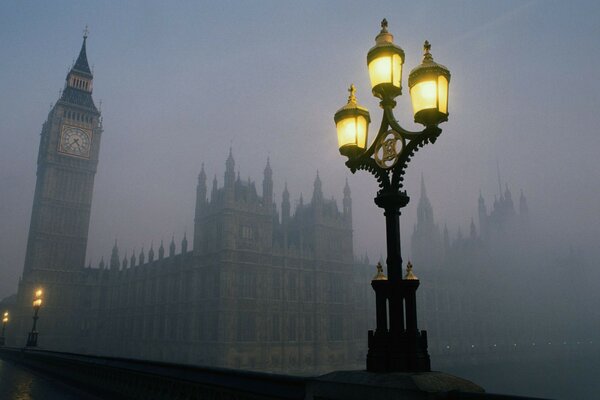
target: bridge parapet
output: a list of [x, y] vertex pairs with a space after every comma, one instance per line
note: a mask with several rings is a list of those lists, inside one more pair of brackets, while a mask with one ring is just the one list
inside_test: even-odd
[[0, 358], [25, 365], [55, 379], [99, 395], [104, 398], [117, 399], [238, 400], [270, 400], [274, 399], [293, 400], [382, 400], [392, 399], [447, 400], [469, 399], [478, 400], [504, 399], [508, 400], [527, 399], [522, 397], [492, 395], [485, 393], [482, 388], [467, 380], [439, 372], [413, 373], [393, 373], [381, 374], [362, 371], [338, 371], [317, 377], [302, 377], [209, 367], [204, 367], [158, 362], [54, 352], [34, 349], [0, 348]]

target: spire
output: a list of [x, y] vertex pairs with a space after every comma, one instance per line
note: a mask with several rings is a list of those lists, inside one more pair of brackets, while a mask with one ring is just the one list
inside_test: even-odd
[[207, 197], [206, 174], [204, 168], [204, 163], [202, 163], [201, 171], [198, 176], [197, 190], [196, 195], [196, 207], [195, 216], [198, 217], [201, 211], [204, 207], [206, 203]]
[[282, 223], [287, 224], [290, 218], [290, 207], [289, 192], [287, 186], [287, 182], [285, 182], [283, 191], [282, 196], [281, 209]]
[[500, 201], [502, 201], [502, 192], [501, 181], [500, 174], [499, 163], [497, 160], [497, 176], [499, 188], [499, 191]]
[[163, 244], [163, 240], [161, 238], [160, 246], [158, 250], [158, 259], [161, 260], [164, 258], [164, 252], [165, 252]]
[[262, 186], [263, 192], [263, 202], [264, 206], [271, 210], [273, 202], [273, 189], [272, 170], [270, 166], [270, 160], [271, 159], [267, 158], [266, 166], [264, 170], [263, 187]]
[[217, 182], [217, 178], [216, 173], [214, 176], [212, 188], [211, 197], [211, 203], [213, 203], [213, 206], [216, 200], [218, 187]]
[[504, 196], [506, 200], [511, 199], [512, 199], [511, 193], [508, 187], [508, 185], [506, 182], [505, 187], [505, 191]]
[[142, 246], [142, 248], [139, 255], [139, 265], [143, 265], [145, 262], [145, 258], [144, 249]]
[[105, 267], [105, 263], [102, 255], [99, 265], [99, 268], [103, 270]]
[[427, 196], [423, 173], [421, 176], [421, 193], [417, 209], [417, 225], [432, 227], [434, 223], [433, 218], [433, 210], [430, 202]]
[[289, 202], [289, 193], [287, 185], [287, 180], [284, 185], [284, 190], [282, 194], [282, 198], [284, 202], [285, 201]]
[[95, 113], [99, 116], [100, 112], [96, 107], [91, 96], [93, 88], [93, 76], [88, 63], [86, 51], [87, 29], [84, 33], [82, 46], [77, 60], [67, 74], [64, 90], [62, 91], [60, 99], [65, 102], [77, 105]]
[[127, 252], [126, 252], [123, 258], [122, 263], [122, 268], [123, 270], [127, 268], [128, 267], [128, 263]]
[[118, 270], [120, 266], [119, 253], [118, 251], [117, 240], [115, 239], [114, 245], [112, 249], [111, 257], [109, 266], [111, 270], [112, 269]]
[[72, 66], [72, 71], [76, 71], [82, 73], [92, 75], [87, 58], [86, 49], [86, 42], [88, 35], [88, 29], [86, 25], [83, 37], [83, 41], [81, 49], [78, 57], [73, 67]]
[[136, 262], [135, 249], [133, 249], [131, 258], [130, 259], [130, 267], [132, 267], [132, 268], [136, 266]]
[[235, 162], [233, 158], [232, 152], [232, 148], [230, 146], [228, 157], [226, 161], [226, 169], [224, 177], [225, 179], [225, 187], [228, 188], [232, 189], [235, 179]]
[[154, 260], [154, 255], [153, 244], [151, 241], [151, 246], [148, 255], [148, 259], [149, 263], [152, 263]]
[[523, 193], [523, 190], [521, 190], [519, 202], [519, 214], [522, 216], [527, 216], [528, 214], [528, 208], [526, 199]]
[[199, 183], [202, 182], [206, 182], [206, 175], [204, 165], [204, 161], [201, 165], [201, 170], [199, 174], [198, 179]]
[[265, 165], [264, 173], [265, 177], [271, 177], [272, 175], [272, 170], [270, 164], [270, 157], [268, 157], [267, 160], [266, 167]]
[[317, 169], [316, 179], [315, 177], [312, 202], [314, 203], [321, 202], [323, 198], [322, 187], [322, 183], [320, 179], [319, 172]]
[[343, 213], [346, 221], [351, 227], [352, 221], [352, 206], [351, 191], [348, 183], [348, 179], [346, 177], [345, 185], [343, 191], [344, 196], [343, 199]]
[[182, 254], [185, 254], [187, 252], [188, 240], [187, 242], [186, 232], [184, 232], [184, 236], [181, 243], [181, 250]]
[[173, 234], [172, 239], [169, 248], [169, 257], [173, 257], [175, 254], [176, 246], [174, 240], [174, 236]]
[[470, 235], [471, 239], [475, 239], [477, 235], [476, 230], [475, 223], [474, 225], [474, 220], [475, 219], [471, 218], [470, 229]]

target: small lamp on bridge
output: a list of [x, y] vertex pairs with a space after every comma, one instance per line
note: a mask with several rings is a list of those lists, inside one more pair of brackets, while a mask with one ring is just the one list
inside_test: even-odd
[[27, 341], [26, 346], [29, 347], [37, 347], [38, 332], [36, 331], [39, 309], [41, 308], [43, 300], [42, 301], [43, 291], [41, 288], [37, 288], [34, 294], [33, 306], [34, 310], [33, 320], [33, 324], [31, 332], [29, 332]]
[[5, 342], [5, 332], [6, 326], [9, 320], [9, 313], [10, 312], [6, 311], [3, 313], [2, 320], [2, 333], [0, 337], [0, 346], [4, 346]]
[[36, 290], [33, 303], [33, 307], [38, 309], [41, 307], [42, 303], [42, 297], [43, 293], [42, 289], [37, 289], [39, 290]]

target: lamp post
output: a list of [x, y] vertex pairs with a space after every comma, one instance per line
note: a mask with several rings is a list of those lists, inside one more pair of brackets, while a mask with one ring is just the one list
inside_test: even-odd
[[368, 51], [367, 62], [373, 95], [379, 99], [383, 114], [379, 130], [371, 145], [367, 148], [370, 117], [368, 110], [357, 104], [355, 86], [350, 85], [348, 103], [336, 112], [334, 118], [336, 125], [340, 153], [348, 158], [345, 165], [354, 173], [358, 170], [365, 170], [374, 175], [378, 182], [379, 188], [374, 203], [384, 210], [386, 222], [387, 257], [386, 261], [388, 276], [384, 275], [382, 266], [378, 265], [378, 272], [372, 282], [372, 286], [376, 293], [377, 322], [375, 332], [369, 330], [367, 362], [367, 370], [376, 372], [403, 371], [409, 372], [430, 371], [430, 361], [427, 349], [427, 334], [417, 328], [416, 295], [419, 281], [412, 271], [412, 265], [408, 263], [406, 275], [402, 277], [402, 264], [399, 221], [400, 209], [408, 204], [409, 198], [403, 188], [404, 173], [409, 161], [416, 151], [428, 143], [434, 143], [442, 130], [437, 126], [448, 119], [448, 87], [451, 74], [447, 68], [433, 61], [429, 42], [425, 42], [422, 63], [410, 72], [408, 81], [414, 114], [414, 121], [425, 126], [421, 132], [413, 132], [403, 129], [394, 117], [395, 98], [402, 93], [402, 69], [404, 62], [404, 51], [393, 43], [393, 35], [387, 31], [388, 23], [384, 18], [374, 47]]
[[0, 337], [0, 346], [4, 346], [5, 344], [5, 332], [6, 326], [9, 320], [9, 313], [10, 312], [6, 311], [3, 313], [2, 320], [2, 333]]
[[39, 309], [41, 308], [42, 302], [42, 297], [43, 293], [42, 289], [36, 289], [33, 302], [34, 315], [33, 316], [33, 324], [32, 329], [29, 333], [26, 345], [28, 347], [36, 347], [37, 343], [38, 333], [36, 329]]

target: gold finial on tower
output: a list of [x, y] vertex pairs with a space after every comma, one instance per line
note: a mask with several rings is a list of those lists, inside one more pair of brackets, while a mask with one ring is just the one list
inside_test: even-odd
[[387, 280], [387, 278], [383, 272], [383, 267], [381, 263], [379, 261], [376, 267], [377, 268], [377, 272], [373, 279], [371, 280]]
[[409, 261], [407, 264], [406, 269], [406, 273], [404, 279], [407, 280], [418, 280], [418, 278], [413, 272], [413, 266], [411, 262]]

